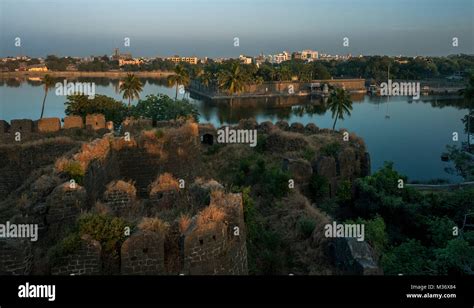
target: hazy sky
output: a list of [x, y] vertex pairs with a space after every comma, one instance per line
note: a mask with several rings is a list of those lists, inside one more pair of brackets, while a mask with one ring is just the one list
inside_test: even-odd
[[[80, 56], [111, 54], [116, 46], [123, 52], [130, 52], [135, 56], [166, 56], [175, 54], [217, 57], [244, 54], [275, 53], [285, 50], [315, 49], [322, 52], [343, 54], [434, 55], [446, 55], [456, 53], [474, 53], [474, 0], [257, 0], [175, 0], [171, 1], [149, 0], [126, 1], [122, 0], [0, 0], [0, 56], [20, 55], [43, 56], [50, 54]], [[452, 37], [459, 37], [459, 48], [452, 47]], [[21, 47], [14, 47], [15, 37], [21, 37]], [[124, 47], [124, 37], [130, 37], [131, 47]], [[349, 47], [343, 47], [343, 37], [349, 37]], [[240, 39], [240, 47], [234, 47], [234, 36]]]

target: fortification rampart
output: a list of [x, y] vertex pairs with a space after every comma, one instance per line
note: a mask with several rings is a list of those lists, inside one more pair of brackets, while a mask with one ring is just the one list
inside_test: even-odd
[[[130, 214], [163, 220], [163, 228], [153, 229], [141, 228], [129, 235], [119, 250], [121, 262], [119, 272], [125, 274], [244, 274], [248, 272], [247, 265], [246, 236], [241, 194], [225, 194], [223, 186], [214, 181], [196, 179], [202, 172], [201, 153], [217, 141], [218, 130], [211, 125], [202, 125], [176, 121], [168, 123], [129, 119], [123, 126], [122, 136], [106, 134], [99, 139], [83, 144], [78, 151], [56, 158], [80, 144], [71, 140], [62, 145], [52, 140], [43, 151], [19, 145], [7, 145], [7, 150], [0, 149], [0, 163], [0, 170], [6, 170], [17, 187], [23, 181], [13, 173], [29, 161], [34, 161], [32, 169], [56, 162], [51, 178], [58, 177], [59, 185], [55, 179], [45, 192], [35, 191], [41, 198], [36, 199], [28, 197], [33, 209], [44, 208], [42, 219], [45, 223], [47, 232], [74, 224], [81, 212], [93, 210], [99, 200], [112, 215], [122, 217]], [[350, 145], [331, 153], [316, 149], [317, 153], [309, 153], [303, 160], [300, 154], [316, 141], [342, 138], [345, 131], [334, 132], [326, 129], [320, 129], [314, 124], [303, 125], [298, 123], [289, 124], [283, 121], [275, 123], [265, 122], [258, 124], [253, 120], [243, 120], [234, 129], [255, 129], [266, 135], [264, 150], [282, 159], [282, 165], [301, 186], [303, 190], [314, 173], [328, 178], [333, 195], [340, 180], [351, 179], [369, 173], [370, 164], [362, 141], [350, 133]], [[100, 245], [85, 239], [81, 249], [61, 259], [62, 265], [53, 267], [50, 273], [59, 274], [76, 274], [101, 273], [104, 263]], [[3, 270], [11, 273], [29, 272], [31, 255], [25, 251], [19, 261], [22, 265]], [[178, 217], [168, 218], [173, 208], [190, 214], [188, 218]], [[65, 126], [83, 129], [77, 118], [65, 120]], [[103, 122], [90, 117], [89, 129], [102, 127]], [[43, 125], [42, 131], [57, 129], [57, 120], [48, 125]], [[151, 127], [155, 129], [141, 132], [138, 127]], [[13, 187], [2, 188], [5, 195], [12, 191]], [[6, 175], [3, 187], [12, 180]], [[22, 146], [26, 148], [27, 154], [21, 154]], [[131, 132], [128, 141], [125, 136], [127, 132]], [[3, 184], [0, 180], [0, 195]]]
[[90, 114], [83, 118], [80, 116], [67, 116], [61, 122], [61, 119], [56, 117], [48, 118], [43, 118], [38, 120], [26, 119], [14, 119], [9, 122], [0, 119], [0, 142], [7, 143], [22, 142], [41, 139], [47, 136], [66, 134], [69, 131], [85, 130], [91, 132], [103, 133], [113, 131], [114, 127], [112, 122], [107, 122], [104, 115], [100, 114]]

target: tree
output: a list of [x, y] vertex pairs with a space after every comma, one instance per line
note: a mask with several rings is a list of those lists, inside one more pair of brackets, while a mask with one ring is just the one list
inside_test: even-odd
[[177, 64], [174, 69], [174, 74], [168, 77], [168, 82], [169, 86], [176, 86], [176, 89], [175, 100], [177, 100], [178, 92], [178, 87], [181, 85], [186, 86], [190, 83], [190, 78], [189, 73], [183, 65], [179, 64]]
[[467, 132], [467, 136], [468, 140], [467, 143], [467, 147], [469, 151], [471, 150], [470, 137], [471, 132], [474, 128], [471, 126], [473, 121], [471, 120], [474, 116], [472, 112], [472, 108], [474, 104], [474, 74], [471, 74], [469, 78], [469, 82], [466, 88], [462, 90], [461, 94], [463, 94], [465, 100], [467, 101], [469, 109], [468, 114], [463, 120], [466, 126], [465, 131]]
[[127, 74], [126, 78], [122, 81], [124, 82], [120, 85], [120, 92], [123, 92], [123, 98], [128, 100], [129, 101], [128, 105], [129, 109], [131, 105], [131, 101], [135, 98], [139, 99], [139, 95], [143, 88], [143, 85], [141, 81], [133, 74]]
[[[241, 63], [235, 62], [231, 64], [230, 69], [219, 72], [218, 76], [218, 80], [219, 88], [225, 89], [231, 96], [241, 93], [244, 89], [244, 88], [248, 81], [248, 76], [243, 72], [241, 68]], [[232, 96], [230, 102], [232, 105]]]
[[126, 114], [127, 108], [125, 104], [110, 97], [103, 95], [95, 95], [94, 99], [90, 99], [84, 95], [72, 95], [67, 97], [66, 107], [65, 111], [66, 115], [78, 115], [84, 118], [89, 114], [99, 113], [104, 114], [107, 121], [113, 121], [116, 127], [119, 127], [124, 119]]
[[277, 70], [277, 77], [279, 81], [287, 81], [291, 80], [292, 76], [292, 75], [291, 71], [287, 65], [281, 65]]
[[212, 73], [208, 71], [204, 71], [202, 75], [199, 76], [199, 79], [202, 84], [203, 85], [207, 87], [213, 82], [214, 78], [213, 74]]
[[55, 83], [55, 80], [47, 74], [44, 77], [43, 81], [44, 89], [45, 93], [42, 105], [42, 107], [40, 119], [42, 119], [44, 114], [45, 103], [46, 99], [49, 89], [53, 87]]
[[474, 275], [474, 247], [470, 246], [468, 242], [460, 238], [456, 238], [449, 241], [444, 249], [435, 249], [436, 263], [438, 267], [438, 271], [443, 274], [458, 273], [462, 273], [470, 275]]
[[381, 262], [385, 274], [390, 275], [396, 275], [400, 274], [409, 275], [420, 275], [435, 274], [433, 261], [429, 259], [431, 255], [429, 249], [416, 240], [411, 239], [394, 248], [384, 255]]
[[197, 121], [199, 116], [199, 114], [195, 106], [187, 100], [172, 100], [169, 96], [162, 94], [156, 95], [147, 95], [145, 99], [138, 102], [136, 106], [133, 107], [131, 112], [133, 116], [150, 118], [156, 121], [174, 120], [182, 117], [187, 118], [191, 117]]
[[328, 107], [332, 112], [332, 116], [334, 119], [333, 130], [335, 130], [335, 126], [338, 119], [344, 120], [344, 113], [350, 116], [352, 108], [352, 102], [348, 93], [343, 89], [338, 88], [333, 91], [330, 96], [328, 102]]

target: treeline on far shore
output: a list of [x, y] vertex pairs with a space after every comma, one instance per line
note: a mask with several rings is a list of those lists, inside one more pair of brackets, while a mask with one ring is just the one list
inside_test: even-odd
[[[264, 62], [259, 65], [253, 64], [244, 64], [240, 66], [244, 72], [257, 77], [256, 81], [274, 81], [297, 80], [302, 81], [337, 78], [363, 78], [375, 82], [391, 79], [414, 80], [437, 78], [444, 78], [455, 75], [462, 77], [474, 72], [474, 55], [459, 54], [445, 57], [402, 57], [372, 56], [354, 57], [345, 61], [336, 60], [307, 62], [298, 59], [294, 59], [277, 64], [268, 62]], [[82, 72], [99, 72], [118, 71], [133, 72], [173, 71], [176, 64], [169, 60], [158, 58], [144, 62], [139, 65], [129, 65], [119, 66], [118, 61], [112, 60], [106, 55], [94, 58], [88, 62], [82, 62], [77, 59], [69, 57], [59, 57], [49, 54], [44, 62], [49, 71], [65, 71], [73, 69]], [[214, 76], [220, 71], [228, 69], [234, 63], [240, 61], [236, 59], [231, 59], [218, 63], [209, 58], [206, 63], [200, 62], [194, 65], [186, 63], [181, 63], [192, 75], [198, 75], [192, 73], [202, 71]], [[16, 60], [0, 63], [0, 70], [7, 71], [16, 71], [25, 60]], [[39, 59], [30, 59], [27, 63], [28, 65], [39, 64]]]

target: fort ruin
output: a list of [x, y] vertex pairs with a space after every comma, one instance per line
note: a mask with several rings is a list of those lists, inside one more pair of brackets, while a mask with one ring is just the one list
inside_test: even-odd
[[[16, 218], [36, 222], [40, 227], [40, 242], [34, 244], [22, 242], [10, 244], [1, 239], [0, 254], [4, 260], [0, 267], [0, 272], [10, 274], [47, 274], [70, 275], [95, 274], [172, 275], [248, 275], [246, 235], [242, 194], [228, 192], [224, 186], [213, 179], [203, 163], [202, 155], [217, 142], [217, 129], [211, 125], [176, 121], [156, 122], [146, 119], [126, 119], [120, 133], [106, 128], [105, 118], [100, 115], [87, 116], [86, 121], [74, 116], [65, 118], [63, 127], [58, 127], [58, 121], [46, 119], [37, 123], [27, 120], [7, 122], [0, 121], [0, 135], [5, 144], [0, 146], [1, 166], [0, 196], [5, 199], [0, 205], [0, 219]], [[307, 191], [311, 175], [316, 174], [327, 177], [330, 187], [330, 194], [334, 195], [341, 181], [367, 175], [370, 171], [370, 160], [362, 141], [351, 134], [351, 143], [334, 155], [319, 153], [302, 159], [298, 153], [316, 142], [342, 135], [343, 131], [337, 132], [319, 128], [313, 124], [308, 125], [266, 122], [259, 124], [252, 120], [240, 121], [236, 129], [255, 129], [266, 136], [265, 146], [281, 163], [282, 168], [290, 173], [300, 191]], [[116, 265], [104, 256], [104, 246], [89, 234], [81, 234], [74, 250], [65, 250], [59, 258], [51, 259], [49, 250], [67, 236], [82, 214], [87, 212], [98, 213], [125, 219], [129, 232], [117, 248]], [[87, 136], [97, 139], [82, 141], [64, 136], [63, 132], [72, 129], [95, 133]], [[10, 138], [19, 129], [41, 140], [16, 142]], [[20, 253], [13, 256], [12, 249]], [[127, 132], [131, 138], [124, 138]]]

